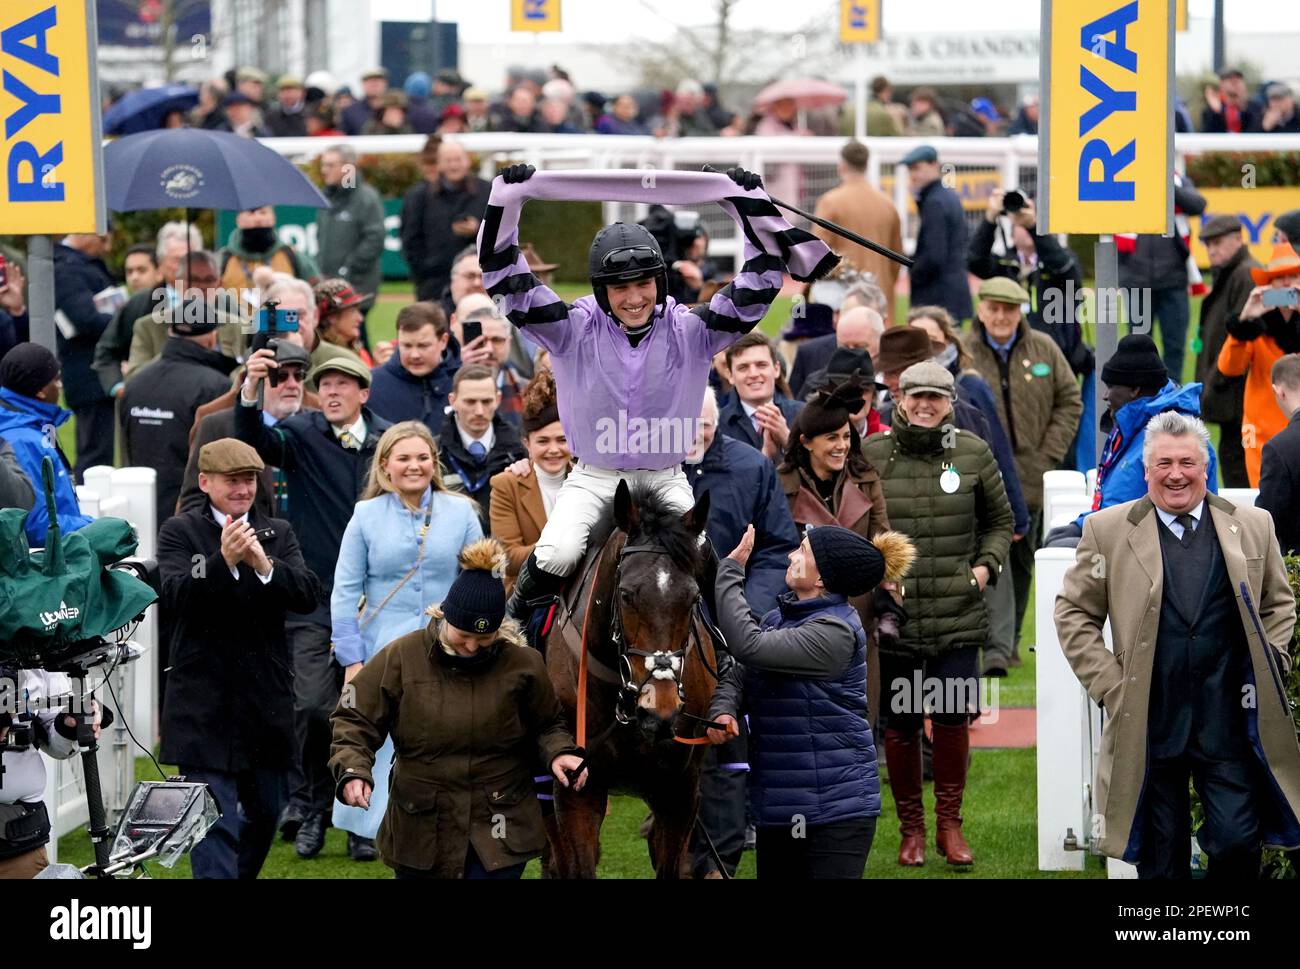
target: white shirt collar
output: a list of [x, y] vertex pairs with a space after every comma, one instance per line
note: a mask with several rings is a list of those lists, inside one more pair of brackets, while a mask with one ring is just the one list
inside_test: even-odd
[[344, 432], [351, 433], [354, 438], [359, 442], [364, 442], [366, 437], [366, 427], [364, 417], [359, 414], [357, 420], [350, 426], [341, 428], [335, 425], [331, 425], [336, 438], [341, 438]]
[[[210, 514], [219, 526], [224, 527], [228, 520], [228, 516], [220, 511], [210, 504]], [[248, 511], [241, 516], [237, 520], [241, 522], [248, 522]]]
[[486, 432], [482, 437], [476, 438], [466, 432], [462, 427], [457, 419], [456, 424], [457, 430], [464, 445], [467, 451], [471, 443], [476, 440], [482, 443], [486, 451], [490, 452], [493, 449], [495, 441], [495, 433], [493, 425], [490, 423]]
[[[1174, 513], [1168, 512], [1158, 506], [1155, 506], [1161, 521], [1168, 527], [1173, 530], [1176, 523], [1176, 519], [1179, 513]], [[1204, 499], [1198, 505], [1187, 513], [1191, 515], [1196, 522], [1196, 527], [1199, 528], [1205, 503]], [[1178, 524], [1178, 530], [1181, 531], [1182, 526]]]

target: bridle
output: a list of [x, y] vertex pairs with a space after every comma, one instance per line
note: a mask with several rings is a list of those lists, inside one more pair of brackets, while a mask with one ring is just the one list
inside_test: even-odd
[[[722, 673], [709, 665], [699, 633], [700, 625], [706, 623], [701, 608], [701, 596], [698, 591], [691, 605], [689, 629], [685, 642], [680, 649], [671, 651], [659, 650], [651, 651], [634, 648], [627, 640], [622, 615], [622, 603], [618, 594], [623, 563], [627, 557], [636, 554], [668, 555], [667, 549], [653, 545], [624, 545], [620, 550], [614, 578], [614, 597], [610, 634], [618, 653], [619, 693], [615, 706], [615, 717], [620, 724], [629, 724], [634, 719], [637, 702], [643, 690], [655, 679], [674, 681], [679, 701], [685, 702], [684, 673], [687, 659], [693, 648], [697, 651], [701, 662], [716, 682]], [[635, 681], [630, 659], [633, 655], [642, 658], [646, 668], [646, 675], [639, 683]], [[705, 724], [711, 722], [679, 710], [678, 715]], [[706, 739], [674, 737], [683, 742], [694, 742]]]
[[[654, 679], [671, 679], [676, 683], [679, 700], [685, 701], [683, 674], [690, 651], [697, 647], [701, 663], [717, 683], [734, 662], [728, 653], [717, 648], [724, 638], [708, 620], [701, 607], [702, 597], [698, 591], [691, 606], [690, 628], [685, 645], [674, 651], [647, 651], [629, 647], [623, 624], [619, 592], [623, 560], [633, 554], [668, 554], [667, 549], [652, 545], [624, 545], [619, 550], [615, 570], [610, 634], [618, 652], [619, 691], [615, 701], [615, 716], [591, 744], [593, 748], [609, 737], [616, 728], [632, 723], [641, 691]], [[594, 585], [598, 580], [607, 545], [598, 557], [592, 591], [589, 596], [582, 626], [576, 704], [576, 736], [578, 753], [582, 760], [577, 768], [565, 771], [572, 783], [587, 767], [586, 711], [589, 651], [588, 636], [593, 604], [596, 600]], [[697, 814], [695, 825], [723, 878], [728, 881], [731, 877], [708, 832]], [[675, 722], [688, 720], [704, 728], [734, 733], [728, 726], [678, 709]], [[702, 627], [709, 630], [718, 669], [709, 666], [699, 632]], [[629, 656], [637, 656], [645, 660], [647, 674], [640, 684], [634, 682]], [[673, 741], [687, 745], [699, 745], [711, 742], [707, 736], [683, 737], [674, 730]]]

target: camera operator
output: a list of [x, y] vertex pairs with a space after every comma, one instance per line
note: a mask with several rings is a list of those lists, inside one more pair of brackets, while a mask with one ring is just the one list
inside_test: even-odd
[[[1081, 266], [1071, 250], [1062, 246], [1052, 234], [1036, 234], [1036, 212], [1033, 199], [1019, 190], [993, 189], [984, 218], [972, 234], [968, 252], [968, 269], [982, 280], [1003, 275], [1019, 283], [1030, 293], [1031, 302], [1022, 309], [1031, 327], [1051, 336], [1061, 350], [1075, 375], [1084, 376], [1092, 372], [1094, 365], [1094, 351], [1084, 343], [1081, 328], [1075, 316], [1076, 294], [1081, 292], [1083, 284]], [[1055, 301], [1054, 312], [1043, 312]], [[1066, 284], [1072, 280], [1074, 288], [1072, 293]]]
[[668, 268], [668, 294], [681, 303], [690, 304], [698, 301], [702, 287], [717, 275], [716, 267], [707, 256], [709, 238], [700, 220], [699, 213], [691, 210], [671, 211], [660, 205], [651, 205], [648, 216], [639, 223], [649, 230], [659, 244]]
[[[68, 759], [78, 752], [75, 718], [49, 703], [50, 698], [70, 693], [70, 682], [66, 676], [35, 669], [20, 670], [0, 667], [0, 879], [32, 879], [48, 865], [46, 847], [52, 827], [42, 798], [46, 782], [46, 768], [41, 753], [57, 759]], [[96, 739], [100, 734], [100, 711], [92, 701]]]

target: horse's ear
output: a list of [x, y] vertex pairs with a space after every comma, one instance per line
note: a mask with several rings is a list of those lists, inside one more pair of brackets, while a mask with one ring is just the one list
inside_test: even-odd
[[614, 519], [617, 526], [629, 535], [633, 533], [639, 522], [639, 513], [631, 497], [630, 489], [625, 479], [621, 479], [617, 487], [614, 503]]
[[707, 524], [710, 504], [710, 491], [706, 490], [693, 507], [682, 516], [682, 522], [690, 532], [697, 535], [703, 532]]

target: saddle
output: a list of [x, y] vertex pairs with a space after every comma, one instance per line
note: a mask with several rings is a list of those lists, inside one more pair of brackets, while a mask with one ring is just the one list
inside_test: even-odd
[[[582, 561], [556, 599], [548, 609], [540, 611], [542, 618], [537, 628], [534, 642], [538, 649], [544, 652], [546, 639], [555, 628], [559, 629], [564, 642], [575, 658], [581, 656], [584, 619], [597, 581], [597, 567], [603, 550], [616, 528], [611, 520], [604, 520], [593, 529]], [[622, 682], [617, 672], [588, 653], [589, 673], [598, 679], [614, 684]]]

